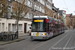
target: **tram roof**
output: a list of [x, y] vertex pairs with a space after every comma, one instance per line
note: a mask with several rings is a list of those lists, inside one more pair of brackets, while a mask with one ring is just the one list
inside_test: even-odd
[[61, 20], [53, 18], [49, 16], [34, 16], [34, 18], [43, 18], [50, 19], [56, 21], [63, 23]]
[[43, 18], [50, 19], [54, 19], [52, 17], [48, 16], [34, 16], [34, 18]]

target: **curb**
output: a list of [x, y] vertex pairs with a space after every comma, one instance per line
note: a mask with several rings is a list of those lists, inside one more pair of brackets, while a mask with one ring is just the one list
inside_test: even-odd
[[29, 36], [29, 34], [28, 34], [24, 35], [18, 37]]
[[18, 42], [26, 39], [15, 39], [17, 40], [9, 41], [0, 41], [1, 44], [0, 45], [4, 45], [9, 44], [14, 42]]

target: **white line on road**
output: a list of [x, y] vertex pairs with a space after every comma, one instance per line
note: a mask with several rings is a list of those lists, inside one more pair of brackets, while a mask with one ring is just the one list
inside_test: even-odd
[[71, 35], [65, 46], [64, 48], [63, 46], [63, 50], [65, 50], [66, 47], [70, 41], [70, 40], [72, 36], [73, 35]]
[[51, 50], [51, 48], [52, 48], [65, 38], [67, 35], [70, 35], [68, 34], [65, 36], [60, 40], [56, 43], [50, 48], [48, 49]]

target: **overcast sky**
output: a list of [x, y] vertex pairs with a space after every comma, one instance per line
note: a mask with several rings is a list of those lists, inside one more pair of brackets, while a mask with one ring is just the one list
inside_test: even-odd
[[73, 13], [74, 16], [75, 14], [75, 0], [53, 0], [53, 2], [55, 6], [56, 7], [60, 9], [61, 10], [66, 10], [66, 12], [67, 14], [72, 13]]

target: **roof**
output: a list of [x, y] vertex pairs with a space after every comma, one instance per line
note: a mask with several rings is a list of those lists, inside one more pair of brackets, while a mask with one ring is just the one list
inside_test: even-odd
[[70, 17], [71, 14], [66, 14], [66, 17]]
[[71, 14], [66, 14], [66, 18], [67, 17]]
[[67, 12], [65, 10], [62, 11]]
[[75, 18], [75, 15], [70, 16]]

